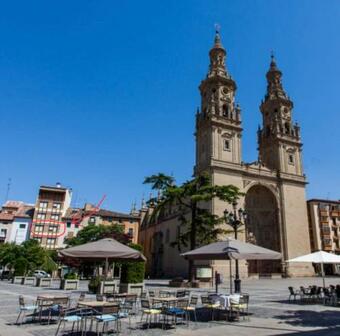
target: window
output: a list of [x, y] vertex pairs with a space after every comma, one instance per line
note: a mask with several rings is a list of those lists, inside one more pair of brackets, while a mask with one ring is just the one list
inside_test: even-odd
[[56, 214], [51, 214], [51, 218], [50, 216], [51, 220], [59, 221], [60, 217], [60, 215]]
[[53, 203], [53, 209], [55, 209], [60, 210], [61, 208], [61, 203]]
[[133, 228], [129, 228], [128, 231], [128, 233], [129, 237], [133, 237]]
[[292, 165], [294, 165], [294, 155], [293, 154], [289, 154], [288, 157], [288, 163]]
[[67, 222], [66, 226], [67, 224], [67, 228], [71, 228], [71, 222]]
[[39, 208], [46, 209], [48, 205], [48, 202], [47, 202], [43, 201], [45, 202], [40, 202], [39, 204]]
[[34, 238], [40, 245], [42, 241], [42, 238]]
[[57, 233], [58, 231], [58, 226], [56, 225], [50, 225], [48, 231], [51, 233]]
[[46, 219], [46, 214], [42, 213], [38, 213], [37, 215], [37, 219]]
[[225, 151], [230, 151], [231, 148], [230, 141], [231, 140], [225, 139], [223, 143], [224, 144], [223, 147]]
[[35, 225], [34, 230], [35, 233], [42, 233], [43, 231], [43, 225]]
[[20, 224], [19, 227], [21, 229], [26, 229], [26, 224]]
[[75, 228], [78, 229], [79, 228], [79, 224], [75, 224]]
[[222, 112], [223, 116], [228, 117], [229, 117], [229, 110], [227, 105], [225, 103], [222, 108]]
[[92, 216], [89, 218], [89, 223], [95, 223], [96, 222], [96, 218]]
[[7, 229], [1, 229], [0, 232], [0, 236], [2, 237], [6, 237], [7, 231]]
[[46, 246], [50, 248], [55, 247], [56, 239], [54, 238], [47, 238], [46, 245]]

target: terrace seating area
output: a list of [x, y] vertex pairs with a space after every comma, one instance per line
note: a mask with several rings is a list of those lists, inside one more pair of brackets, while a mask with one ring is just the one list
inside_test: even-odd
[[330, 285], [326, 287], [322, 287], [313, 285], [307, 287], [305, 286], [300, 286], [298, 289], [293, 287], [292, 286], [288, 287], [289, 293], [288, 301], [291, 302], [305, 304], [321, 304], [333, 306], [337, 306], [340, 302], [340, 285]]
[[189, 290], [157, 290], [149, 290], [140, 295], [123, 293], [116, 293], [104, 295], [90, 295], [82, 292], [71, 298], [71, 294], [40, 294], [34, 302], [27, 303], [22, 295], [18, 297], [19, 313], [15, 323], [19, 326], [31, 323], [51, 326], [56, 325], [55, 335], [61, 335], [77, 332], [84, 334], [94, 332], [99, 336], [110, 332], [120, 333], [122, 329], [123, 320], [127, 329], [148, 329], [152, 328], [167, 329], [175, 328], [179, 325], [188, 325], [199, 320], [208, 321], [220, 320], [233, 321], [239, 320], [240, 316], [249, 317], [248, 310], [249, 294], [222, 295], [207, 292], [198, 294]]
[[[318, 300], [309, 295], [301, 301], [300, 295], [292, 296], [289, 303], [288, 298], [290, 292], [286, 289], [291, 286], [295, 294], [299, 294], [301, 284], [308, 290], [310, 284], [321, 282], [313, 277], [307, 279], [297, 278], [296, 279], [254, 280], [245, 280], [242, 287], [243, 291], [242, 295], [229, 295], [228, 283], [220, 285], [220, 294], [216, 295], [212, 288], [205, 289], [201, 288], [186, 289], [169, 287], [167, 280], [146, 280], [145, 291], [133, 296], [122, 293], [113, 293], [101, 296], [89, 293], [87, 281], [80, 281], [79, 289], [70, 291], [56, 288], [44, 288], [23, 286], [0, 281], [0, 334], [12, 336], [32, 336], [40, 335], [47, 336], [94, 335], [119, 334], [123, 336], [147, 336], [164, 335], [199, 336], [227, 334], [247, 335], [254, 329], [259, 336], [275, 336], [279, 334], [304, 332], [309, 331], [317, 335], [317, 330], [324, 330], [328, 336], [336, 335], [340, 328], [338, 317], [340, 306], [334, 303], [334, 294], [327, 296], [327, 291], [323, 292]], [[333, 283], [337, 284], [338, 278], [330, 278], [326, 280], [327, 289]], [[19, 301], [20, 294], [24, 300]]]

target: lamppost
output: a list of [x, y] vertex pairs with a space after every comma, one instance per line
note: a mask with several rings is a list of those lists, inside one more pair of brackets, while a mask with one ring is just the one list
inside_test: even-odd
[[[236, 240], [238, 236], [238, 229], [244, 224], [241, 220], [245, 221], [247, 216], [247, 215], [246, 211], [241, 208], [237, 209], [238, 204], [235, 202], [232, 203], [233, 209], [234, 210], [230, 212], [226, 209], [224, 212], [224, 217], [226, 224], [230, 225], [233, 228], [234, 232], [234, 236]], [[235, 273], [234, 288], [236, 293], [240, 293], [241, 291], [241, 281], [239, 275], [239, 266], [237, 258], [235, 261]]]

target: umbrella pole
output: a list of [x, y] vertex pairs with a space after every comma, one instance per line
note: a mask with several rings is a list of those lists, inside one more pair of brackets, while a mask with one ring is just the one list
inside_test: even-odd
[[232, 283], [232, 262], [230, 258], [229, 261], [229, 270], [230, 286], [230, 294], [234, 293], [233, 292]]
[[106, 258], [105, 261], [105, 281], [107, 279], [108, 269], [108, 258]]
[[325, 264], [321, 263], [321, 273], [323, 280], [323, 288], [327, 287], [325, 285], [325, 276], [324, 269], [324, 265]]

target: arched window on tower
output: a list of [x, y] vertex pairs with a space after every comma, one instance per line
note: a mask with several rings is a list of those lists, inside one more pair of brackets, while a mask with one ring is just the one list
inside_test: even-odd
[[229, 118], [229, 109], [227, 104], [224, 104], [222, 108], [222, 115], [225, 117]]
[[290, 134], [290, 126], [288, 122], [286, 122], [285, 125], [285, 134]]

